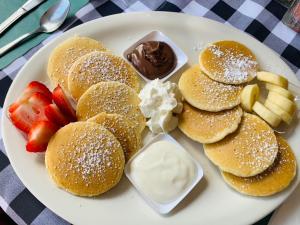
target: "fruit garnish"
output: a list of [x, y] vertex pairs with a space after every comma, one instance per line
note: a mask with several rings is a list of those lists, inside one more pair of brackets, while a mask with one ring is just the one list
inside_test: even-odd
[[45, 106], [50, 104], [52, 102], [45, 95], [38, 92], [36, 93], [35, 93], [25, 101], [24, 101], [17, 106], [9, 115], [10, 118], [12, 122], [16, 127], [25, 132], [28, 133], [32, 125], [36, 122], [40, 120], [47, 120], [47, 117], [45, 116], [44, 109]]
[[49, 121], [43, 121], [43, 120], [35, 123], [31, 128], [28, 135], [28, 141], [26, 145], [26, 150], [30, 152], [42, 152], [46, 150], [47, 146], [48, 143], [50, 139], [55, 133], [58, 129], [59, 127], [55, 124]]
[[27, 86], [20, 97], [12, 104], [10, 106], [8, 110], [11, 113], [21, 104], [26, 101], [35, 93], [40, 93], [42, 94], [51, 101], [52, 99], [52, 94], [48, 88], [43, 84], [37, 81], [31, 81]]
[[66, 114], [68, 118], [70, 118], [71, 121], [75, 121], [77, 120], [76, 115], [76, 113], [71, 103], [71, 101], [67, 96], [59, 84], [53, 91], [52, 96], [53, 100], [60, 110], [62, 112]]
[[49, 121], [50, 121], [58, 125], [59, 126], [63, 126], [69, 123], [71, 119], [68, 119], [60, 110], [55, 104], [50, 104], [45, 107], [45, 114]]
[[295, 97], [294, 96], [290, 91], [279, 86], [268, 83], [266, 83], [266, 88], [267, 90], [275, 92], [293, 101]]
[[253, 111], [252, 110], [252, 107], [255, 101], [257, 101], [259, 97], [259, 88], [257, 84], [253, 84], [255, 85], [248, 85], [243, 88], [241, 95], [241, 105], [243, 109], [249, 112]]
[[293, 118], [294, 117], [282, 109], [277, 105], [268, 100], [266, 101], [265, 101], [264, 105], [270, 110], [276, 114], [281, 117], [281, 118], [285, 123], [290, 124]]
[[268, 100], [277, 105], [282, 109], [291, 115], [293, 115], [296, 109], [296, 106], [294, 102], [289, 99], [284, 97], [276, 92], [271, 91], [268, 93], [267, 100]]
[[257, 78], [258, 80], [273, 84], [277, 85], [283, 88], [287, 89], [288, 85], [288, 80], [282, 76], [269, 72], [261, 71], [259, 72], [257, 72]]
[[262, 104], [260, 102], [256, 101], [253, 106], [253, 111], [263, 119], [269, 124], [273, 127], [277, 127], [280, 123], [281, 122], [281, 118], [276, 114], [271, 111]]
[[[13, 124], [18, 128], [28, 134], [27, 136], [28, 140], [26, 147], [27, 151], [32, 152], [41, 152], [46, 150], [48, 142], [52, 136], [60, 127], [65, 125], [72, 121], [76, 121], [76, 114], [69, 100], [63, 91], [59, 86], [51, 93], [45, 85], [36, 81], [34, 81], [29, 83], [19, 98], [8, 109], [10, 118]], [[55, 104], [51, 102], [54, 100]]]

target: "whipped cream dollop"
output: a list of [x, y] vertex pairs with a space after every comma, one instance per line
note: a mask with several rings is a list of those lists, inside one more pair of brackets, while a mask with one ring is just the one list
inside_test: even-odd
[[178, 119], [176, 115], [177, 114], [181, 113], [183, 107], [182, 100], [182, 96], [179, 90], [177, 85], [168, 81], [164, 83], [160, 79], [156, 79], [147, 83], [144, 87], [139, 94], [141, 101], [139, 106], [144, 116], [149, 119], [146, 124], [153, 133], [159, 133], [164, 132], [166, 133], [176, 128], [178, 124]]

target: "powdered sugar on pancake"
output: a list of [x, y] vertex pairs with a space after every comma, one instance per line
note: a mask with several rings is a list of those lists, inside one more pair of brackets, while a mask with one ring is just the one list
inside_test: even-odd
[[118, 81], [126, 84], [132, 87], [132, 88], [136, 88], [137, 82], [137, 76], [133, 69], [121, 58], [106, 52], [101, 52], [97, 51], [86, 55], [79, 59], [74, 65], [69, 72], [71, 81], [79, 81], [78, 85], [82, 85], [83, 81], [85, 86], [90, 86], [99, 82], [106, 81]]
[[79, 120], [85, 120], [94, 116], [102, 112], [111, 113], [115, 113], [120, 114], [128, 118], [133, 124], [137, 131], [141, 131], [144, 127], [145, 120], [138, 106], [140, 100], [139, 99], [135, 91], [126, 85], [118, 82], [114, 82], [101, 82], [94, 85], [86, 91], [84, 95], [79, 99], [77, 107], [77, 116]]
[[229, 84], [239, 84], [244, 83], [251, 80], [256, 76], [256, 72], [258, 65], [256, 60], [253, 54], [242, 45], [236, 42], [225, 41], [221, 41], [210, 45], [204, 51], [206, 52], [204, 58], [200, 59], [206, 61], [201, 64], [205, 66], [204, 71], [213, 79], [217, 81]]
[[113, 136], [100, 126], [90, 126], [86, 125], [85, 133], [80, 132], [76, 127], [70, 136], [71, 141], [66, 142], [58, 151], [59, 157], [59, 161], [57, 164], [57, 169], [65, 172], [65, 177], [72, 176], [76, 183], [84, 183], [87, 187], [95, 179], [100, 179], [104, 183], [107, 179], [107, 175], [108, 171], [118, 171], [122, 166], [122, 158], [116, 158], [116, 151], [121, 149], [119, 142]]
[[277, 142], [274, 142], [275, 137], [274, 133], [272, 129], [268, 129], [262, 128], [258, 131], [254, 130], [260, 128], [262, 122], [257, 118], [252, 118], [247, 115], [243, 117], [243, 121], [239, 129], [239, 135], [234, 136], [232, 140], [234, 146], [238, 146], [244, 150], [240, 151], [234, 151], [234, 155], [236, 159], [240, 162], [240, 169], [244, 166], [250, 167], [254, 170], [258, 170], [261, 168], [265, 167], [266, 164], [272, 164], [276, 157], [278, 151], [278, 147]]
[[[231, 108], [236, 105], [240, 102], [239, 96], [242, 89], [242, 86], [229, 85], [217, 82], [211, 79], [202, 73], [200, 77], [199, 75], [196, 80], [197, 86], [191, 87], [199, 90], [195, 91], [195, 92], [199, 91], [199, 101], [200, 101], [204, 100], [205, 104], [209, 105], [214, 108]], [[232, 104], [232, 107], [227, 105]]]

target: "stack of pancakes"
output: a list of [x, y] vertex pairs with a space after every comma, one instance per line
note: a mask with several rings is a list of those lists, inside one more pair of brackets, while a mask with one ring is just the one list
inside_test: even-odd
[[179, 87], [185, 99], [183, 111], [179, 119], [179, 128], [185, 135], [198, 142], [203, 143], [206, 156], [220, 169], [223, 177], [227, 184], [241, 193], [253, 196], [266, 196], [274, 194], [286, 188], [294, 178], [296, 171], [296, 161], [293, 152], [283, 138], [275, 135], [273, 129], [259, 117], [244, 112], [240, 106], [240, 95], [244, 85], [255, 78], [258, 65], [255, 55], [245, 46], [235, 41], [219, 41], [211, 44], [200, 53], [199, 64], [190, 68], [183, 73], [179, 81]]
[[114, 55], [99, 42], [88, 37], [72, 37], [65, 41], [55, 48], [50, 56], [48, 64], [48, 75], [53, 85], [60, 85], [74, 100], [77, 104], [76, 114], [79, 122], [72, 123], [60, 129], [52, 138], [48, 145], [45, 160], [49, 174], [58, 186], [73, 194], [83, 196], [94, 196], [106, 192], [117, 184], [122, 176], [125, 162], [141, 147], [141, 133], [145, 126], [145, 120], [139, 108], [138, 92], [140, 88], [138, 75], [132, 67], [121, 58]]

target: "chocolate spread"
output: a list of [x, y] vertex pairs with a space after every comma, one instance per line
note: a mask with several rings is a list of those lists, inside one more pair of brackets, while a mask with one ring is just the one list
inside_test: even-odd
[[153, 80], [157, 78], [162, 78], [166, 76], [175, 68], [176, 64], [176, 57], [174, 52], [170, 46], [164, 42], [153, 41], [149, 41], [141, 44], [136, 47], [133, 51], [127, 55], [127, 58], [139, 72], [149, 79]]

